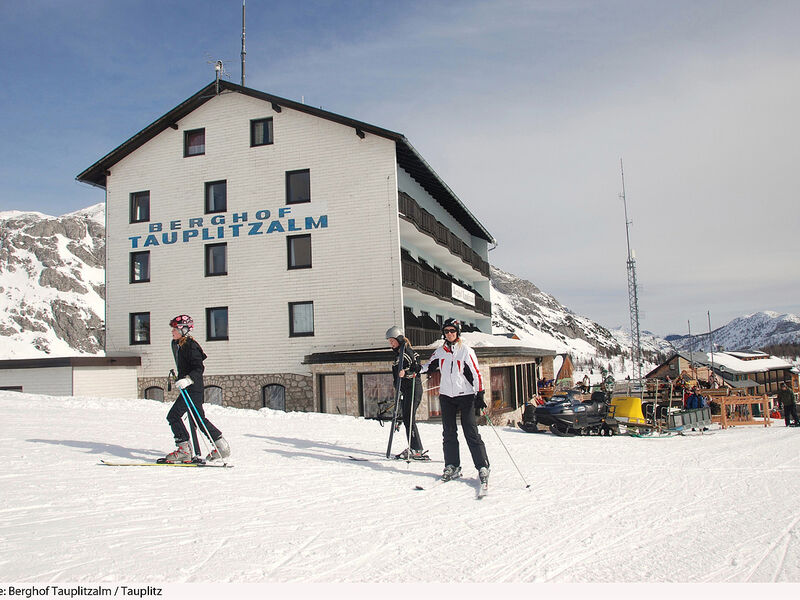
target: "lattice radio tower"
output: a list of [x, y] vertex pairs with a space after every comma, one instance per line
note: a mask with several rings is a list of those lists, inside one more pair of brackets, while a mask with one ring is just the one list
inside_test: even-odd
[[620, 197], [623, 201], [625, 216], [627, 248], [627, 267], [631, 338], [631, 356], [633, 363], [633, 379], [638, 382], [642, 382], [642, 356], [639, 317], [638, 295], [635, 256], [631, 249], [629, 230], [631, 222], [628, 218], [624, 179], [623, 163], [621, 158], [620, 163], [622, 182], [622, 192]]

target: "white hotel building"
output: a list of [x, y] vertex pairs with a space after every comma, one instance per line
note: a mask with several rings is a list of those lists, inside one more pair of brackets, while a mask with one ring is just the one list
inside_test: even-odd
[[[482, 332], [492, 332], [488, 252], [494, 239], [401, 134], [221, 80], [205, 87], [78, 175], [77, 180], [106, 189], [106, 353], [141, 357], [138, 395], [159, 398], [166, 393], [166, 377], [173, 366], [169, 320], [178, 313], [194, 317], [194, 335], [207, 353], [205, 377], [208, 401], [239, 407], [338, 412], [370, 416], [391, 385], [384, 333], [392, 325], [402, 326], [416, 347], [440, 338], [438, 323], [451, 316]], [[533, 365], [535, 352], [511, 362]]]

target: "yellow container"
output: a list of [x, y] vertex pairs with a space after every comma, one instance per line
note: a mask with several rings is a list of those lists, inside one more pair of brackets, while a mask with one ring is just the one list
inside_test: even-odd
[[612, 413], [613, 417], [622, 423], [641, 424], [646, 424], [642, 409], [642, 402], [641, 398], [635, 397], [616, 397], [611, 399]]

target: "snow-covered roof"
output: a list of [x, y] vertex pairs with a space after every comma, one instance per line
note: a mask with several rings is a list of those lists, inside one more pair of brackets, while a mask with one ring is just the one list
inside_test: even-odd
[[[713, 363], [716, 368], [722, 368], [725, 370], [736, 373], [751, 373], [764, 372], [777, 369], [790, 369], [792, 364], [783, 359], [762, 353], [728, 352], [715, 352], [713, 356]], [[701, 362], [707, 365], [711, 364], [711, 355], [708, 353], [693, 353], [694, 362]], [[751, 360], [743, 360], [748, 357]]]

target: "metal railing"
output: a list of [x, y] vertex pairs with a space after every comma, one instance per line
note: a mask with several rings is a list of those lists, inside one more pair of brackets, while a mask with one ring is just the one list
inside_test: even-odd
[[447, 248], [454, 255], [459, 257], [466, 263], [486, 277], [489, 277], [490, 271], [489, 263], [485, 260], [465, 242], [440, 222], [430, 213], [421, 207], [414, 199], [404, 192], [399, 192], [399, 212], [408, 219], [421, 231], [429, 235], [439, 244]]

